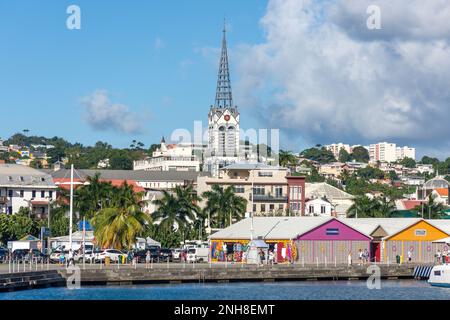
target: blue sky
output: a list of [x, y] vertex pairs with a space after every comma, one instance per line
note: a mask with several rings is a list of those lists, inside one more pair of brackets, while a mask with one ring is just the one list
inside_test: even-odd
[[[450, 3], [440, 1], [406, 0], [229, 0], [225, 1], [199, 0], [106, 1], [96, 0], [47, 1], [31, 0], [4, 1], [0, 2], [0, 106], [1, 116], [0, 137], [4, 138], [24, 129], [30, 129], [31, 134], [63, 137], [71, 141], [91, 145], [100, 140], [108, 142], [118, 147], [127, 147], [134, 138], [148, 145], [180, 128], [193, 130], [193, 121], [200, 120], [206, 124], [209, 107], [214, 101], [223, 19], [227, 18], [229, 51], [234, 99], [241, 113], [241, 128], [279, 128], [281, 133], [281, 147], [296, 152], [311, 145], [338, 142], [364, 145], [384, 141], [416, 147], [418, 159], [424, 154], [444, 159], [449, 156], [450, 144], [449, 108], [450, 94]], [[67, 7], [73, 3], [81, 8], [81, 30], [66, 29]], [[368, 9], [374, 2], [380, 9], [381, 29], [376, 30], [367, 28]]]
[[[162, 134], [167, 136], [176, 128], [192, 129], [194, 120], [206, 121], [209, 106], [214, 102], [215, 85], [221, 41], [223, 18], [227, 17], [232, 83], [236, 83], [237, 74], [234, 70], [233, 48], [241, 43], [259, 41], [263, 35], [258, 23], [266, 8], [266, 2], [259, 0], [233, 1], [174, 1], [107, 1], [93, 0], [51, 1], [0, 1], [0, 109], [3, 115], [0, 137], [5, 138], [26, 128], [30, 130], [30, 134], [49, 136], [61, 136], [71, 141], [90, 145], [99, 140], [106, 141], [118, 147], [127, 147], [133, 138], [148, 144], [159, 141]], [[134, 114], [143, 125], [140, 133], [129, 133], [118, 130], [97, 130], [88, 123], [83, 98], [91, 95], [97, 90], [106, 90], [109, 102], [126, 105], [129, 112]], [[66, 29], [67, 7], [73, 3], [81, 8], [81, 30], [70, 30]], [[250, 113], [242, 112], [242, 126], [256, 126]]]

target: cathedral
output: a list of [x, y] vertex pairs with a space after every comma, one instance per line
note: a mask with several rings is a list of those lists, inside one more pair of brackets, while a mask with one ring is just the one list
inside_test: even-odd
[[227, 51], [226, 36], [226, 31], [224, 26], [223, 34], [221, 55], [219, 65], [215, 102], [210, 108], [208, 116], [208, 135], [207, 148], [204, 154], [203, 165], [203, 171], [209, 171], [213, 175], [217, 175], [219, 169], [225, 166], [246, 159], [240, 156], [240, 142], [239, 111], [233, 102]]

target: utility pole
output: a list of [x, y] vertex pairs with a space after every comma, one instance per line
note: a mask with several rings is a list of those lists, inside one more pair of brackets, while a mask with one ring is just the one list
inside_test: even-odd
[[69, 221], [69, 250], [72, 250], [72, 235], [73, 217], [73, 188], [74, 180], [73, 182], [74, 176], [73, 178], [74, 172], [74, 166], [75, 165], [71, 164], [71, 169], [70, 188], [70, 208], [69, 212], [70, 216]]

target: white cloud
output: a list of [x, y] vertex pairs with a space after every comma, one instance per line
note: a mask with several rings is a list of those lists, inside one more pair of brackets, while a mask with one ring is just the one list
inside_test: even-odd
[[85, 107], [85, 112], [84, 117], [87, 122], [93, 129], [103, 131], [110, 130], [128, 134], [137, 134], [142, 133], [143, 130], [140, 118], [137, 114], [133, 113], [127, 105], [116, 103], [112, 103], [109, 99], [107, 91], [103, 90], [96, 90], [90, 95], [82, 99], [82, 102]]
[[[238, 54], [238, 68], [240, 81], [235, 88], [240, 106], [254, 107], [266, 126], [283, 129], [293, 137], [301, 137], [308, 143], [326, 143], [336, 141], [347, 141], [351, 143], [387, 140], [431, 147], [447, 146], [450, 141], [450, 72], [450, 2], [443, 0], [428, 1], [414, 0], [379, 1], [357, 0], [313, 1], [309, 0], [270, 0], [266, 14], [260, 22], [265, 32], [265, 42], [258, 44], [242, 46]], [[366, 28], [367, 8], [371, 3], [381, 7], [382, 30], [370, 30]]]

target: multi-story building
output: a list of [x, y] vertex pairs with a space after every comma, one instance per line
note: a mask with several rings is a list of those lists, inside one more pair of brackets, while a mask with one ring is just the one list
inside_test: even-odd
[[415, 148], [410, 147], [406, 146], [402, 146], [404, 147], [397, 147], [396, 150], [396, 156], [397, 160], [400, 160], [406, 158], [410, 158], [415, 160], [416, 156], [415, 152]]
[[[205, 176], [197, 178], [197, 191], [200, 196], [203, 192], [211, 190], [213, 185], [219, 185], [223, 187], [233, 186], [237, 195], [241, 196], [247, 200], [247, 212], [252, 212], [258, 215], [269, 214], [286, 214], [287, 210], [293, 215], [304, 215], [305, 193], [305, 177], [301, 176], [288, 176], [288, 169], [276, 166], [271, 166], [259, 163], [255, 164], [243, 163], [236, 163], [225, 167], [220, 170], [219, 176], [213, 177]], [[203, 201], [200, 205], [204, 206], [207, 202]]]
[[56, 195], [57, 187], [54, 183], [50, 175], [38, 170], [25, 166], [14, 164], [0, 164], [0, 213], [15, 214], [19, 211], [21, 207], [29, 208], [32, 215], [41, 218], [47, 215], [49, 206], [52, 200], [56, 199]]
[[334, 143], [332, 144], [323, 146], [328, 150], [331, 151], [336, 159], [339, 159], [339, 154], [341, 149], [343, 149], [349, 153], [353, 152], [352, 151], [352, 149], [350, 145], [348, 144], [338, 143]]
[[369, 147], [369, 154], [371, 162], [378, 162], [376, 161], [384, 162], [394, 162], [402, 159], [406, 157], [411, 158], [415, 160], [415, 148], [413, 148], [406, 146], [401, 147], [397, 147], [395, 143], [381, 142], [376, 144], [371, 144]]
[[196, 148], [192, 145], [176, 144], [178, 145], [172, 144], [166, 145], [164, 137], [163, 137], [159, 148], [153, 152], [152, 157], [142, 160], [134, 161], [134, 170], [159, 171], [200, 171], [200, 161], [198, 157], [195, 153]]
[[370, 161], [375, 162], [379, 161], [382, 162], [395, 162], [397, 159], [396, 148], [396, 144], [392, 143], [382, 142], [375, 144], [370, 144], [369, 149], [369, 151]]

